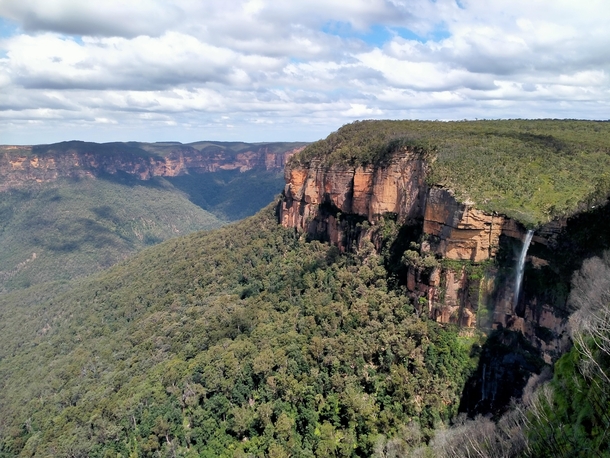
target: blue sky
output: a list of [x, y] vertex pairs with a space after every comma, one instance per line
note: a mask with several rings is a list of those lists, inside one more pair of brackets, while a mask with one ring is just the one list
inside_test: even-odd
[[436, 27], [423, 35], [419, 35], [405, 27], [395, 26], [390, 26], [382, 24], [372, 24], [363, 30], [358, 30], [353, 28], [350, 23], [338, 21], [326, 24], [320, 29], [324, 33], [337, 36], [344, 40], [360, 39], [367, 45], [371, 47], [382, 47], [394, 39], [399, 38], [425, 43], [429, 41], [439, 41], [444, 39], [450, 37], [450, 33], [440, 24]]
[[12, 36], [18, 33], [18, 25], [14, 22], [1, 17], [0, 18], [0, 38], [4, 38]]
[[605, 0], [435, 0], [307, 0], [226, 0], [222, 2], [194, 2], [190, 0], [158, 0], [86, 2], [79, 0], [0, 0], [0, 144], [32, 144], [74, 139], [97, 141], [133, 140], [146, 141], [176, 140], [186, 142], [204, 139], [258, 141], [319, 139], [346, 123], [359, 119], [391, 119], [560, 118], [608, 119], [610, 110], [610, 3]]

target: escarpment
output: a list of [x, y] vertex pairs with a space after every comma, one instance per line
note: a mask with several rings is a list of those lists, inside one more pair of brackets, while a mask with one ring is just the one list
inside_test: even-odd
[[374, 225], [381, 219], [390, 215], [402, 224], [421, 224], [424, 234], [430, 238], [429, 249], [446, 259], [480, 262], [493, 258], [497, 252], [501, 234], [519, 239], [526, 231], [515, 222], [501, 215], [488, 214], [469, 205], [460, 203], [454, 197], [450, 190], [428, 185], [426, 181], [426, 163], [416, 152], [406, 150], [392, 159], [388, 164], [351, 167], [341, 166], [326, 167], [317, 161], [308, 166], [288, 167], [285, 172], [286, 183], [281, 211], [281, 222], [286, 227], [294, 227], [307, 232], [313, 237], [329, 240], [343, 250], [347, 248], [338, 214], [368, 221]]
[[[390, 283], [399, 287], [418, 312], [438, 322], [459, 325], [467, 336], [481, 331], [490, 337], [481, 349], [478, 369], [470, 379], [463, 394], [461, 409], [471, 414], [500, 412], [508, 406], [511, 399], [520, 397], [530, 375], [539, 372], [544, 365], [554, 363], [570, 346], [568, 319], [571, 311], [568, 299], [572, 277], [586, 259], [610, 248], [610, 234], [603, 222], [610, 219], [607, 188], [602, 177], [593, 191], [581, 190], [583, 196], [575, 211], [574, 197], [567, 195], [569, 169], [563, 169], [561, 177], [542, 177], [539, 168], [518, 170], [513, 184], [505, 171], [514, 164], [487, 145], [488, 132], [472, 146], [497, 156], [502, 168], [495, 171], [496, 162], [486, 157], [482, 158], [465, 149], [457, 153], [453, 137], [437, 155], [409, 142], [391, 141], [385, 145], [374, 143], [379, 125], [373, 121], [347, 126], [304, 151], [286, 165], [285, 187], [278, 209], [280, 224], [296, 230], [308, 238], [330, 242], [344, 252], [367, 252], [373, 246], [383, 258]], [[517, 281], [517, 262], [523, 249], [527, 231], [526, 225], [535, 228], [531, 244], [527, 246], [522, 281]], [[532, 147], [531, 163], [538, 160], [537, 144]], [[550, 182], [557, 186], [544, 194], [545, 184]], [[360, 146], [372, 137], [369, 150]], [[469, 194], [476, 195], [481, 205], [468, 198]], [[407, 128], [422, 127], [418, 124], [407, 124]], [[531, 191], [524, 183], [533, 183]]]
[[8, 189], [21, 187], [34, 182], [41, 183], [50, 182], [62, 177], [80, 178], [123, 172], [142, 180], [147, 180], [153, 177], [174, 177], [193, 173], [197, 174], [227, 170], [238, 170], [243, 172], [255, 169], [281, 171], [290, 157], [305, 146], [301, 143], [278, 143], [226, 145], [207, 142], [203, 145], [163, 144], [141, 144], [123, 143], [101, 144], [82, 142], [64, 142], [59, 144], [30, 146], [0, 146], [0, 192]]
[[314, 163], [309, 167], [286, 168], [286, 176], [285, 201], [282, 206], [282, 225], [302, 229], [313, 235], [325, 237], [344, 250], [345, 246], [337, 214], [354, 215], [376, 223], [383, 215], [390, 213], [398, 214], [403, 220], [416, 220], [422, 213], [425, 195], [424, 162], [413, 154], [407, 154], [396, 158], [387, 166], [332, 167], [328, 168], [319, 163]]
[[[532, 245], [538, 255], [529, 257], [526, 293], [520, 302], [515, 304], [513, 263], [527, 229], [519, 222], [500, 214], [488, 213], [467, 202], [459, 202], [450, 190], [427, 182], [429, 165], [419, 152], [404, 147], [384, 163], [365, 165], [327, 165], [321, 160], [313, 160], [309, 165], [289, 164], [285, 171], [286, 184], [279, 210], [281, 225], [295, 228], [313, 239], [328, 241], [343, 251], [356, 250], [368, 241], [372, 242], [380, 252], [384, 245], [392, 254], [395, 264], [390, 267], [420, 310], [441, 323], [455, 323], [467, 328], [506, 329], [522, 332], [549, 362], [557, 358], [568, 345], [565, 314], [558, 311], [557, 303], [566, 299], [536, 294], [528, 279], [553, 269], [549, 255], [566, 226], [566, 219], [554, 221], [537, 229]], [[385, 240], [383, 233], [390, 221], [395, 228], [395, 237]]]

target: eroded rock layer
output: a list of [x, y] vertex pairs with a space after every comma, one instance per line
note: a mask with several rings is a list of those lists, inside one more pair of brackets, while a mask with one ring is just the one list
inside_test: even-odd
[[63, 144], [35, 146], [0, 146], [0, 192], [8, 189], [20, 187], [28, 183], [53, 181], [61, 177], [91, 177], [106, 173], [112, 174], [123, 172], [145, 180], [155, 176], [173, 177], [191, 173], [204, 173], [222, 170], [235, 170], [246, 171], [254, 169], [282, 170], [288, 158], [304, 148], [302, 146], [288, 145], [280, 148], [272, 144], [252, 145], [237, 152], [226, 149], [209, 147], [200, 150], [190, 146], [178, 144], [170, 147], [165, 147], [163, 154], [157, 154], [153, 146], [147, 150], [147, 144], [142, 148], [133, 147], [128, 144], [103, 145], [83, 142], [69, 142], [75, 146]]
[[425, 164], [419, 156], [408, 152], [383, 166], [347, 167], [340, 166], [328, 167], [315, 163], [308, 167], [287, 168], [285, 172], [286, 182], [284, 193], [285, 198], [281, 206], [281, 221], [284, 226], [297, 228], [329, 240], [345, 250], [345, 242], [340, 225], [340, 215], [356, 215], [374, 224], [384, 215], [390, 213], [398, 215], [404, 222], [419, 219], [423, 213], [426, 189], [424, 168]]

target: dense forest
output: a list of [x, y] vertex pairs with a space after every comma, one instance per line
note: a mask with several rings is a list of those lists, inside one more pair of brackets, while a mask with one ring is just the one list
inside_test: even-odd
[[457, 329], [443, 327], [416, 315], [405, 296], [388, 287], [383, 261], [370, 246], [349, 257], [320, 242], [309, 243], [278, 225], [271, 206], [256, 216], [210, 233], [201, 232], [160, 244], [96, 277], [76, 283], [72, 290], [45, 299], [48, 291], [28, 289], [19, 309], [10, 306], [15, 296], [0, 296], [0, 385], [2, 389], [0, 431], [2, 454], [26, 456], [247, 456], [370, 456], [380, 441], [395, 440], [398, 448], [430, 438], [434, 427], [456, 414], [463, 383], [476, 362], [477, 337], [460, 335]]

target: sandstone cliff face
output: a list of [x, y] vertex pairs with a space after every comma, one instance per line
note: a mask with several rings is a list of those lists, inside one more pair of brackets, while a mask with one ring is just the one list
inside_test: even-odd
[[254, 169], [282, 170], [288, 158], [304, 148], [302, 146], [289, 148], [275, 152], [264, 146], [234, 153], [217, 149], [213, 151], [201, 151], [185, 145], [177, 145], [167, 155], [139, 154], [132, 152], [133, 148], [116, 146], [100, 152], [100, 144], [83, 144], [75, 148], [53, 148], [52, 144], [45, 148], [26, 146], [0, 146], [0, 192], [8, 189], [20, 187], [28, 183], [53, 181], [60, 177], [91, 177], [105, 173], [114, 174], [118, 172], [124, 172], [144, 180], [157, 176], [173, 177], [191, 173], [205, 173], [223, 170], [238, 170], [243, 172]]
[[[485, 262], [495, 259], [502, 244], [520, 249], [526, 230], [520, 224], [502, 215], [487, 214], [471, 205], [458, 202], [449, 190], [426, 185], [426, 163], [412, 151], [404, 151], [386, 165], [359, 167], [324, 166], [316, 161], [308, 167], [287, 167], [285, 172], [286, 184], [280, 208], [280, 221], [286, 227], [293, 227], [315, 238], [329, 241], [343, 250], [355, 248], [365, 239], [375, 241], [375, 230], [384, 216], [391, 216], [398, 224], [417, 227], [421, 233], [420, 256], [433, 255], [439, 264], [432, 268], [409, 266], [403, 280], [416, 304], [426, 309], [431, 318], [444, 323], [456, 323], [466, 327], [478, 326], [489, 329], [507, 328], [523, 332], [542, 352], [548, 361], [560, 355], [567, 344], [566, 320], [554, 313], [551, 305], [532, 297], [515, 307], [513, 277], [499, 274], [493, 265]], [[537, 231], [532, 243], [545, 246], [553, 243], [565, 222], [554, 222]], [[541, 327], [551, 331], [555, 337], [546, 341], [537, 336]], [[530, 259], [535, 268], [547, 265], [547, 260], [540, 258]]]
[[520, 235], [513, 223], [502, 216], [496, 216], [487, 214], [470, 206], [459, 204], [447, 190], [432, 188], [428, 193], [425, 210], [423, 231], [434, 239], [433, 251], [448, 259], [457, 260], [467, 260], [475, 262], [481, 262], [494, 257], [498, 248], [500, 235], [509, 231], [511, 236]]
[[[359, 215], [374, 224], [384, 215], [393, 213], [401, 223], [411, 224], [417, 221], [423, 221], [423, 231], [432, 241], [429, 249], [447, 259], [480, 262], [494, 257], [498, 249], [500, 236], [505, 235], [515, 238], [521, 238], [525, 232], [515, 222], [502, 216], [489, 215], [471, 206], [458, 203], [449, 190], [427, 186], [425, 180], [425, 162], [417, 155], [407, 151], [384, 166], [348, 167], [335, 166], [326, 168], [316, 162], [309, 167], [287, 168], [285, 172], [286, 184], [281, 211], [282, 224], [287, 227], [294, 227], [318, 235], [320, 223], [329, 215], [320, 215], [320, 206], [329, 206], [344, 214]], [[344, 249], [343, 241], [330, 236], [337, 228], [326, 225], [328, 231], [326, 237]]]
[[344, 250], [346, 246], [337, 213], [359, 216], [375, 224], [384, 214], [391, 213], [398, 215], [402, 221], [418, 220], [423, 211], [426, 187], [425, 182], [424, 163], [418, 155], [407, 152], [384, 166], [350, 167], [338, 166], [327, 168], [317, 162], [308, 167], [287, 168], [285, 173], [286, 185], [284, 192], [285, 199], [281, 207], [281, 221], [284, 226], [297, 228], [312, 234], [321, 235]]

